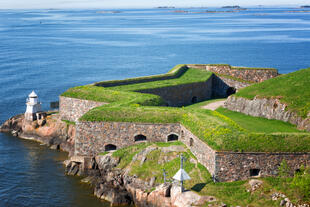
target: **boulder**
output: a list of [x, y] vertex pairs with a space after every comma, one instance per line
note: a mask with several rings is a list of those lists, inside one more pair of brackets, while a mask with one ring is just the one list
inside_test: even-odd
[[251, 190], [252, 192], [259, 188], [263, 183], [263, 181], [255, 179], [251, 179], [249, 182], [249, 184], [251, 188]]

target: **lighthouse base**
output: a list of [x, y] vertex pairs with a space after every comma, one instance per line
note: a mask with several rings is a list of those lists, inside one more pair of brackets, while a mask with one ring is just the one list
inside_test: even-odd
[[46, 113], [44, 112], [38, 112], [34, 113], [25, 113], [25, 120], [30, 121], [40, 120], [46, 117]]

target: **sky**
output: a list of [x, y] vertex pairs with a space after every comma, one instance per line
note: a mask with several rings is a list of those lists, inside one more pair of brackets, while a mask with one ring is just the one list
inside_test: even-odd
[[190, 7], [215, 6], [236, 5], [245, 6], [243, 7], [250, 6], [262, 5], [269, 6], [289, 6], [306, 5], [310, 5], [310, 0], [0, 0], [0, 9], [34, 9], [57, 8], [64, 8], [68, 9], [81, 8], [150, 8], [160, 6]]

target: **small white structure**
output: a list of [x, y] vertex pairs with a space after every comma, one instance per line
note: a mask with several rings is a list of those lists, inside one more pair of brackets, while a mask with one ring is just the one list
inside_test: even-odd
[[178, 172], [173, 176], [173, 180], [174, 179], [181, 182], [181, 192], [184, 192], [184, 182], [185, 180], [189, 180], [191, 179], [189, 175], [187, 173], [183, 168], [183, 162], [185, 158], [184, 159], [183, 154], [181, 154], [180, 164], [180, 168]]
[[37, 113], [41, 111], [41, 103], [38, 102], [38, 97], [37, 95], [33, 90], [29, 95], [27, 100], [26, 101], [27, 109], [26, 107], [25, 118], [26, 120], [31, 121], [37, 120]]
[[179, 170], [173, 177], [173, 179], [180, 181], [190, 180], [191, 179], [189, 175], [188, 175], [184, 169], [179, 169]]

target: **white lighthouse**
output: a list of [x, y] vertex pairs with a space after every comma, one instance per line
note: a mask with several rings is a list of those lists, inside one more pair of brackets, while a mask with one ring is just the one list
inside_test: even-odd
[[26, 109], [25, 115], [25, 119], [29, 121], [33, 121], [37, 119], [37, 111], [38, 113], [41, 109], [41, 103], [38, 102], [38, 97], [37, 95], [33, 90], [29, 95], [27, 100], [26, 101], [27, 108]]

